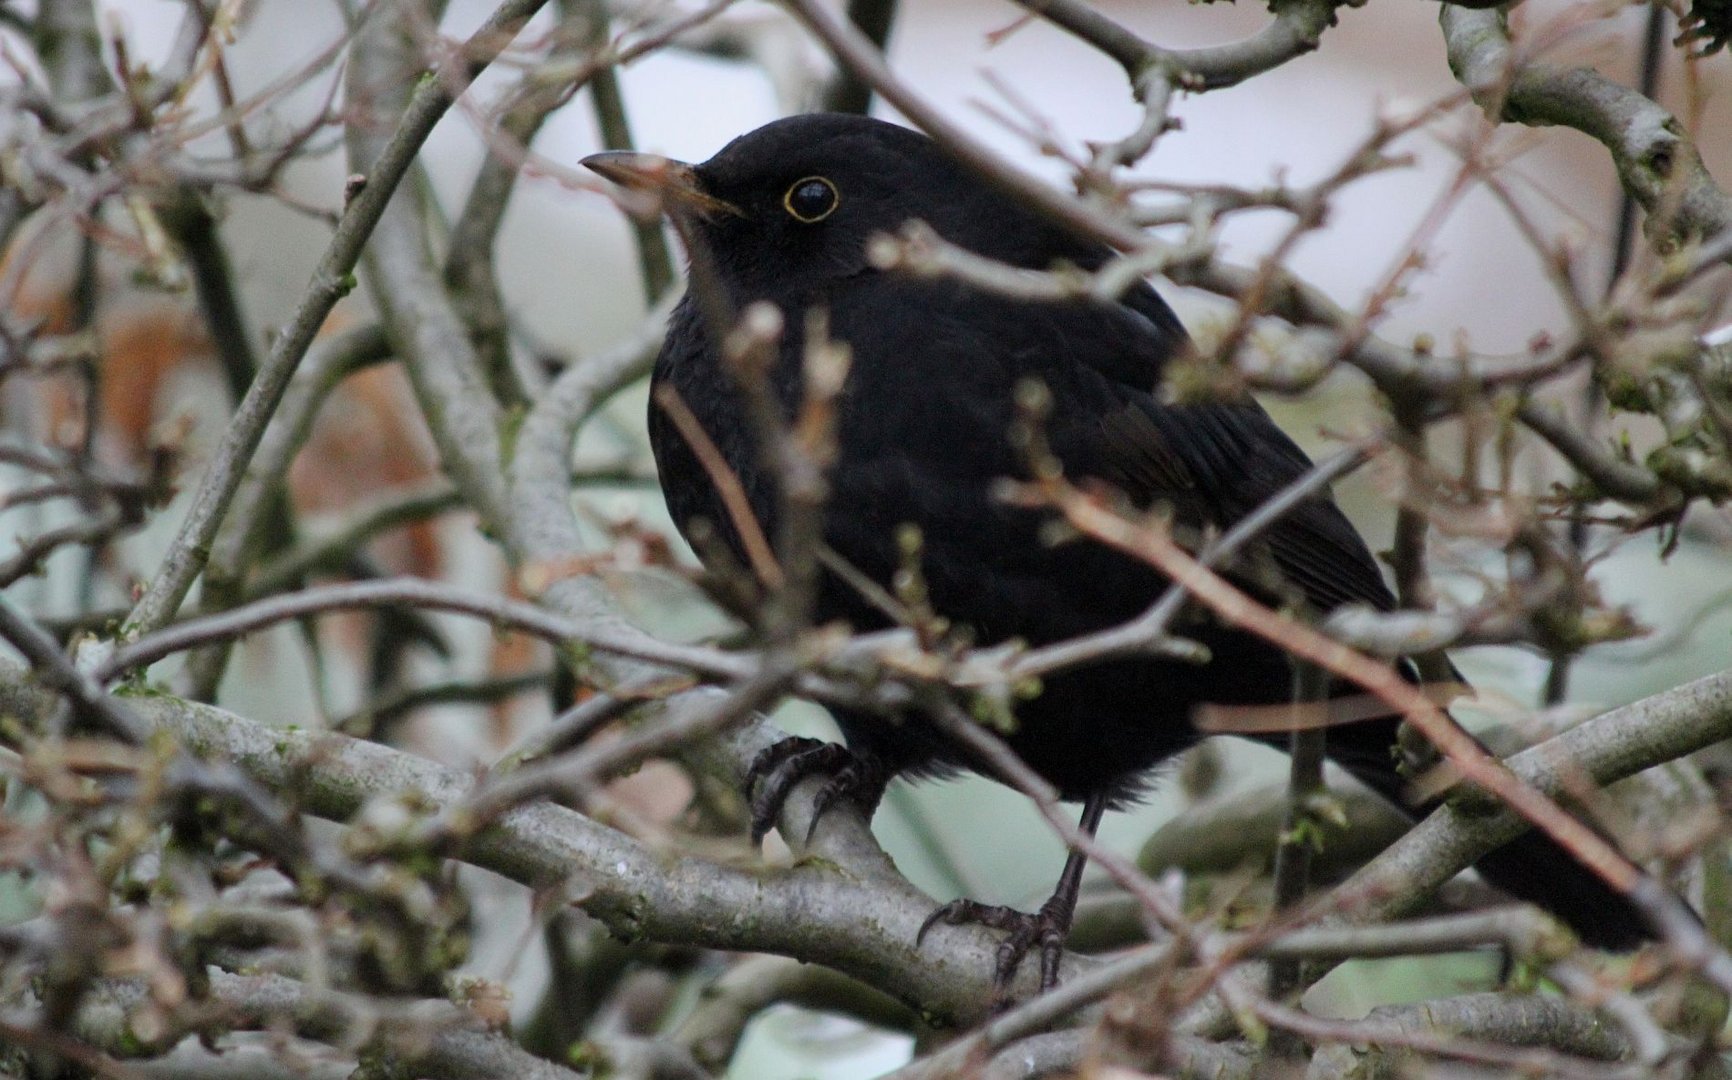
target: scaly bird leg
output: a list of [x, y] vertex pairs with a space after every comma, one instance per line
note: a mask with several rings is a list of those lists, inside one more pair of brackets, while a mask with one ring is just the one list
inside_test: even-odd
[[[1000, 1004], [1008, 1002], [1010, 987], [1025, 955], [1038, 943], [1041, 954], [1040, 993], [1057, 986], [1059, 965], [1077, 903], [1087, 856], [1080, 850], [1071, 850], [1054, 892], [1036, 913], [1029, 914], [1004, 906], [984, 904], [964, 898], [942, 905], [925, 920], [916, 937], [917, 948], [930, 928], [941, 922], [951, 925], [979, 924], [1009, 932], [995, 953], [994, 996]], [[1097, 794], [1086, 799], [1078, 828], [1091, 839], [1095, 834], [1106, 807], [1106, 796]]]

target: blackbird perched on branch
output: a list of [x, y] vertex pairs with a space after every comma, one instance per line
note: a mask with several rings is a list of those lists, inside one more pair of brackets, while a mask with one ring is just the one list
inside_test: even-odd
[[[583, 163], [622, 186], [655, 193], [686, 239], [693, 273], [653, 373], [663, 399], [670, 387], [708, 441], [709, 467], [665, 409], [651, 405], [650, 435], [669, 510], [689, 538], [698, 522], [744, 566], [752, 563], [737, 511], [714, 483], [717, 456], [736, 480], [762, 537], [776, 537], [784, 511], [751, 409], [769, 399], [791, 420], [803, 399], [808, 312], [819, 311], [852, 358], [835, 410], [837, 448], [822, 518], [822, 542], [835, 557], [817, 584], [813, 616], [867, 630], [891, 625], [883, 603], [834, 568], [839, 560], [886, 589], [909, 556], [898, 534], [919, 527], [918, 569], [932, 609], [985, 644], [1017, 639], [1038, 646], [1109, 628], [1141, 614], [1164, 590], [1167, 579], [1140, 561], [1088, 541], [1054, 542], [1048, 513], [1001, 499], [1003, 479], [1029, 476], [1029, 452], [1014, 439], [1020, 387], [1045, 387], [1044, 440], [1072, 482], [1110, 484], [1138, 505], [1168, 507], [1177, 530], [1228, 529], [1312, 466], [1253, 399], [1174, 405], [1156, 395], [1165, 364], [1188, 345], [1185, 330], [1153, 289], [1139, 280], [1116, 301], [1022, 299], [946, 277], [880, 271], [867, 253], [871, 240], [919, 220], [950, 244], [1018, 269], [1100, 268], [1112, 255], [998, 192], [922, 134], [869, 118], [820, 114], [780, 120], [740, 137], [698, 166], [626, 151], [594, 155]], [[1156, 765], [1198, 740], [1191, 713], [1201, 704], [1268, 705], [1291, 701], [1294, 674], [1288, 656], [1261, 637], [1196, 616], [1181, 631], [1208, 648], [1208, 663], [1125, 656], [1050, 675], [1036, 697], [1018, 703], [1008, 745], [1067, 799], [1083, 802], [1081, 827], [1092, 834], [1104, 810], [1137, 798]], [[820, 807], [851, 801], [869, 816], [891, 778], [942, 775], [979, 765], [920, 714], [888, 719], [843, 711], [836, 717], [848, 746], [791, 738], [773, 747], [752, 767], [754, 832], [767, 832], [796, 781], [826, 774]], [[1319, 614], [1349, 603], [1389, 610], [1395, 603], [1367, 546], [1326, 494], [1300, 503], [1259, 537], [1258, 573], [1226, 571], [1258, 596], [1298, 597]], [[1545, 836], [1530, 832], [1480, 861], [1479, 869], [1498, 886], [1552, 910], [1596, 946], [1631, 947], [1648, 933], [1636, 909]], [[961, 900], [940, 908], [932, 920], [976, 921], [1009, 930], [997, 973], [1003, 987], [1028, 949], [1041, 948], [1044, 986], [1053, 983], [1084, 861], [1073, 852], [1053, 898], [1032, 916]], [[1330, 728], [1326, 753], [1381, 795], [1417, 816], [1394, 756], [1399, 718], [1385, 717]], [[781, 309], [784, 330], [766, 375], [770, 391], [754, 400], [724, 357], [724, 342], [738, 313], [761, 301]]]

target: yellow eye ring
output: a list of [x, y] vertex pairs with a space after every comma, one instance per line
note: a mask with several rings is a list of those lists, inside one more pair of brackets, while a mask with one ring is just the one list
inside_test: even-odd
[[831, 215], [840, 204], [840, 196], [834, 184], [824, 177], [813, 175], [795, 181], [784, 195], [783, 206], [790, 216], [805, 224], [811, 224], [821, 221]]

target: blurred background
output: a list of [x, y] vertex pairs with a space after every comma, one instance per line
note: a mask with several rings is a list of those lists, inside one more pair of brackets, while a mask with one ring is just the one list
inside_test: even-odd
[[[1316, 52], [1234, 90], [1180, 97], [1173, 112], [1181, 123], [1139, 167], [1151, 180], [1248, 186], [1313, 181], [1339, 167], [1383, 115], [1398, 115], [1461, 94], [1446, 65], [1435, 3], [1382, 2], [1347, 11]], [[888, 49], [896, 72], [944, 112], [1023, 167], [1063, 185], [1063, 164], [1040, 155], [999, 116], [1039, 117], [1073, 146], [1123, 136], [1140, 118], [1116, 64], [999, 0], [903, 0]], [[637, 330], [646, 311], [628, 219], [574, 162], [602, 147], [585, 90], [542, 128], [499, 235], [498, 269], [522, 350], [566, 360], [606, 350]], [[1600, 589], [1652, 632], [1644, 640], [1592, 649], [1574, 669], [1567, 708], [1585, 712], [1640, 697], [1725, 666], [1732, 634], [1732, 550], [1726, 521], [1702, 510], [1665, 561], [1651, 533], [1608, 549], [1593, 571]], [[1425, 250], [1425, 266], [1379, 328], [1387, 337], [1511, 354], [1568, 324], [1536, 254], [1495, 198], [1473, 190], [1453, 204]], [[769, 5], [739, 4], [733, 16], [755, 24], [756, 59], [727, 59], [690, 48], [657, 51], [621, 71], [624, 101], [639, 148], [697, 162], [737, 134], [813, 102], [829, 62]], [[1047, 895], [1063, 852], [1021, 796], [975, 780], [894, 789], [875, 827], [905, 873], [940, 900], [959, 894], [1024, 906]], [[117, 457], [140, 453], [150, 432], [183, 431], [190, 471], [220, 431], [227, 408], [220, 377], [186, 292], [134, 283], [131, 263], [105, 255], [102, 271], [126, 299], [102, 312], [103, 358], [126, 383], [106, 407], [104, 437]], [[1345, 306], [1357, 306], [1396, 263], [1456, 177], [1452, 136], [1476, 122], [1471, 106], [1398, 143], [1410, 164], [1358, 181], [1325, 226], [1298, 245], [1290, 267]], [[435, 477], [433, 453], [400, 380], [382, 368], [347, 384], [294, 469], [294, 501], [312, 528], [381, 493]], [[234, 195], [220, 203], [222, 225], [251, 322], [268, 330], [293, 309], [329, 236], [319, 214], [339, 207], [347, 169], [337, 131], [313, 136], [324, 152], [288, 167], [278, 197]], [[1546, 235], [1582, 250], [1585, 280], [1603, 283], [1609, 269], [1619, 194], [1604, 148], [1573, 131], [1510, 129], [1499, 135], [1521, 207]], [[219, 700], [239, 712], [288, 724], [339, 723], [365, 700], [362, 672], [333, 641], [315, 654], [298, 628], [255, 637], [233, 662]], [[739, 1077], [870, 1076], [906, 1058], [909, 1042], [849, 1022], [785, 1008], [760, 1020], [735, 1068]], [[346, 36], [350, 17], [340, 5], [291, 0], [238, 3], [229, 66], [242, 98], [295, 75]], [[1530, 1], [1512, 14], [1521, 41], [1541, 41], [1558, 61], [1587, 64], [1627, 83], [1635, 79], [1646, 6]], [[671, 532], [646, 469], [642, 388], [622, 395], [579, 447], [585, 461], [641, 474], [635, 481], [586, 487], [577, 497], [598, 529], [634, 521]], [[452, 763], [490, 762], [549, 715], [543, 694], [500, 705], [426, 708], [406, 718], [402, 743]], [[1660, 100], [1693, 123], [1711, 172], [1732, 183], [1732, 57], [1722, 54], [1690, 66], [1668, 48]], [[509, 980], [519, 1009], [534, 1001], [545, 972], [524, 892], [475, 872], [477, 891], [498, 898], [481, 924], [473, 969]], [[374, 553], [388, 569], [507, 589], [498, 555], [463, 517], [393, 536]], [[512, 75], [497, 66], [443, 122], [423, 153], [424, 181], [454, 216], [487, 147], [488, 101]], [[1231, 41], [1255, 31], [1268, 16], [1256, 6], [1159, 1], [1097, 5], [1153, 42], [1178, 48]], [[1439, 981], [1485, 979], [1487, 962], [1472, 959], [1426, 968], [1349, 964], [1313, 991], [1311, 1007], [1354, 1016], [1374, 1001], [1437, 992]], [[1379, 421], [1378, 405], [1361, 379], [1343, 373], [1300, 401], [1267, 400], [1288, 430], [1314, 453]], [[435, 620], [449, 648], [420, 651], [407, 662], [426, 678], [541, 666], [547, 659], [472, 622]], [[1519, 649], [1472, 649], [1455, 657], [1490, 704], [1537, 705], [1547, 660]], [[101, 3], [105, 26], [146, 66], [165, 56], [182, 8], [169, 0]], [[720, 624], [666, 575], [621, 587], [631, 609], [661, 632], [700, 637]], [[44, 226], [15, 302], [50, 311], [71, 278], [76, 244]], [[328, 65], [246, 121], [263, 136], [307, 123], [341, 87]], [[1139, 811], [1109, 817], [1102, 836], [1129, 852], [1191, 803], [1177, 775]], [[1340, 486], [1339, 496], [1377, 549], [1387, 545], [1393, 514], [1386, 478], [1370, 468]], [[14, 589], [29, 608], [70, 613], [84, 603], [73, 552]], [[1280, 756], [1236, 743], [1225, 750], [1219, 796], [1280, 780]], [[1288, 219], [1272, 213], [1235, 216], [1223, 237], [1229, 255], [1250, 263], [1281, 237]], [[621, 790], [652, 813], [675, 814], [687, 794], [673, 770], [648, 767]], [[135, 576], [147, 575], [180, 514], [173, 510], [118, 552]], [[1155, 282], [1200, 338], [1226, 316], [1220, 302]], [[1472, 590], [1473, 552], [1438, 556], [1444, 589]], [[457, 0], [443, 19], [445, 34], [469, 34], [491, 6]], [[798, 732], [828, 731], [818, 710], [790, 705], [779, 719]], [[1536, 492], [1556, 473], [1543, 449], [1520, 458]], [[53, 425], [53, 410], [10, 403], [7, 424]], [[364, 288], [340, 305], [332, 328], [365, 319]], [[23, 529], [20, 512], [0, 513], [0, 547]], [[363, 634], [333, 619], [324, 635]]]

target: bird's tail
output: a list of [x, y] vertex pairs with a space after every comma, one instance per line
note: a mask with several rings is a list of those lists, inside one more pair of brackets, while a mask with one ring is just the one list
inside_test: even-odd
[[[1474, 866], [1488, 882], [1516, 897], [1544, 908], [1569, 925], [1586, 944], [1602, 949], [1631, 950], [1655, 936], [1641, 910], [1544, 833], [1532, 829], [1481, 858]], [[1417, 804], [1412, 803], [1409, 780], [1397, 767], [1398, 718], [1391, 717], [1332, 727], [1327, 746], [1327, 755], [1379, 794], [1418, 820], [1439, 806], [1441, 798]]]

